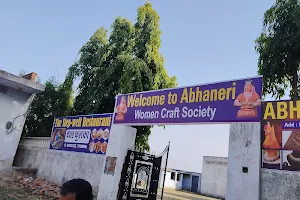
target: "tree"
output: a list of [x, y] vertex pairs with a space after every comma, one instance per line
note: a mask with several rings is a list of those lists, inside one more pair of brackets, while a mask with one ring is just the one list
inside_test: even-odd
[[[106, 29], [102, 27], [96, 31], [90, 39], [80, 50], [78, 54], [79, 58], [70, 68], [64, 83], [60, 85], [51, 81], [46, 82], [46, 91], [37, 95], [30, 109], [29, 115], [26, 122], [25, 134], [31, 133], [32, 136], [46, 136], [50, 135], [52, 122], [54, 117], [58, 116], [100, 113], [113, 113], [115, 104], [115, 97], [120, 93], [126, 94], [127, 93], [160, 89], [174, 87], [177, 85], [175, 77], [169, 77], [164, 66], [163, 56], [159, 53], [161, 32], [159, 28], [159, 17], [156, 11], [152, 8], [151, 4], [148, 2], [142, 6], [138, 10], [137, 22], [133, 25], [128, 19], [117, 17], [114, 21], [111, 27], [111, 32], [108, 37]], [[151, 132], [151, 126], [137, 127], [136, 146], [142, 150], [149, 150], [148, 139]], [[78, 88], [78, 95], [76, 96], [73, 105], [73, 92], [72, 88], [74, 80], [79, 77], [80, 81]]]
[[[112, 30], [107, 40], [107, 32], [104, 28], [100, 28], [90, 39], [90, 40], [80, 51], [80, 56], [77, 69], [81, 78], [79, 86], [79, 95], [76, 97], [74, 105], [74, 114], [108, 113], [114, 111], [115, 100], [115, 96], [120, 93], [126, 93], [173, 87], [177, 85], [175, 77], [169, 77], [163, 65], [163, 56], [159, 53], [160, 43], [159, 17], [149, 2], [138, 9], [138, 14], [137, 21], [134, 26], [129, 20], [120, 17], [116, 18], [111, 28]], [[137, 147], [143, 150], [149, 150], [148, 139], [152, 129], [149, 125], [144, 127], [137, 127], [137, 134], [136, 143]]]
[[[161, 45], [161, 32], [159, 28], [159, 16], [155, 10], [154, 10], [148, 1], [145, 5], [140, 7], [138, 11], [137, 21], [135, 25], [135, 38], [134, 55], [135, 55], [144, 62], [145, 68], [140, 69], [144, 69], [141, 73], [147, 76], [142, 76], [141, 80], [145, 79], [145, 77], [149, 76], [149, 81], [143, 81], [143, 86], [142, 90], [146, 91], [149, 90], [154, 90], [175, 87], [177, 84], [175, 77], [170, 78], [167, 73], [164, 67], [164, 63], [163, 56], [159, 53], [159, 49]], [[150, 135], [151, 131], [151, 126], [146, 126], [144, 127], [134, 127], [138, 129], [137, 130], [136, 146], [141, 149], [149, 150], [148, 139]], [[137, 89], [136, 91], [142, 91]]]
[[298, 0], [276, 0], [276, 3], [268, 10], [264, 13], [263, 28], [261, 35], [256, 40], [256, 50], [259, 54], [258, 69], [259, 74], [263, 75], [263, 84], [264, 94], [272, 94], [273, 97], [280, 98], [284, 95], [287, 88], [291, 88], [290, 95], [293, 99], [297, 99], [299, 96], [299, 76], [300, 50], [300, 6]]
[[94, 106], [98, 98], [99, 94], [95, 93], [96, 85], [102, 85], [102, 79], [95, 80], [96, 74], [96, 69], [100, 67], [100, 61], [102, 56], [102, 52], [106, 52], [104, 50], [108, 42], [106, 37], [107, 31], [102, 27], [96, 31], [92, 37], [91, 37], [89, 42], [82, 47], [79, 52], [80, 57], [73, 69], [75, 75], [80, 76], [81, 80], [78, 87], [79, 92], [75, 99], [73, 110], [73, 114], [92, 114], [93, 112]]
[[24, 136], [39, 137], [43, 137], [50, 136], [54, 117], [63, 116], [68, 115], [72, 106], [73, 99], [72, 101], [73, 89], [72, 91], [73, 79], [72, 70], [70, 70], [68, 74], [64, 83], [59, 85], [53, 77], [45, 83], [45, 91], [41, 93], [36, 95], [29, 109], [22, 135]]

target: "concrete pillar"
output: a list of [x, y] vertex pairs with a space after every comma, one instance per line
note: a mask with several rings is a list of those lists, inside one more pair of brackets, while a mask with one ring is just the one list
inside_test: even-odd
[[250, 123], [248, 124], [234, 124], [230, 126], [229, 147], [227, 179], [226, 200], [260, 200], [260, 153], [261, 155], [260, 146], [260, 123]]
[[127, 126], [121, 125], [113, 125], [111, 129], [111, 133], [110, 135], [109, 142], [106, 154], [106, 158], [109, 157], [116, 157], [117, 159], [114, 174], [110, 174], [104, 173], [105, 169], [105, 161], [102, 174], [100, 182], [98, 191], [97, 200], [116, 200], [117, 196], [121, 174], [125, 158], [127, 154], [127, 149], [134, 149], [135, 140], [136, 136], [136, 129]]

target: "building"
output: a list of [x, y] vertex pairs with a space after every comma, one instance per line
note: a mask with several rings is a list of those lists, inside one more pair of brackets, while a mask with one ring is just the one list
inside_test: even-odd
[[31, 73], [22, 77], [11, 74], [5, 71], [0, 70], [0, 171], [7, 170], [11, 169], [14, 158], [19, 142], [25, 121], [27, 112], [32, 101], [35, 96], [32, 94], [38, 93], [44, 91], [45, 87], [42, 85], [35, 82], [37, 77], [37, 73]]
[[[166, 172], [164, 188], [178, 190], [183, 190], [195, 193], [200, 193], [201, 183], [201, 173], [185, 171], [181, 170], [171, 169], [168, 168]], [[160, 182], [160, 187], [162, 187], [163, 183], [163, 176], [164, 172], [163, 170], [161, 175]]]
[[201, 186], [201, 194], [205, 194], [204, 195], [218, 198], [225, 199], [226, 195], [227, 174], [228, 162], [228, 158], [226, 157], [220, 157], [204, 156], [203, 159], [202, 175]]

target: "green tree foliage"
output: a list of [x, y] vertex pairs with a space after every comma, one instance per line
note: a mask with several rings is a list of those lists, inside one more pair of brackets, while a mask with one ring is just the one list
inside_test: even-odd
[[23, 130], [23, 136], [42, 137], [50, 135], [54, 117], [59, 116], [64, 116], [68, 115], [70, 110], [72, 107], [72, 86], [73, 80], [70, 80], [70, 72], [69, 72], [66, 79], [64, 83], [60, 85], [56, 82], [54, 78], [51, 79], [45, 83], [45, 91], [41, 93], [36, 95], [31, 105], [26, 119], [25, 126]]
[[[49, 115], [51, 122], [54, 116], [59, 116], [66, 115], [70, 110], [73, 115], [83, 114], [104, 113], [110, 113], [114, 111], [115, 101], [115, 96], [122, 92], [124, 94], [133, 92], [144, 91], [174, 87], [177, 85], [175, 77], [169, 77], [164, 66], [163, 56], [159, 52], [161, 41], [160, 37], [161, 33], [159, 26], [159, 17], [156, 11], [152, 8], [151, 4], [148, 2], [142, 6], [138, 10], [137, 20], [135, 24], [125, 18], [117, 17], [112, 24], [110, 34], [102, 27], [98, 29], [86, 44], [79, 50], [79, 58], [73, 66], [69, 68], [69, 72], [64, 83], [58, 86], [49, 82], [46, 85], [46, 91], [38, 96], [33, 105], [31, 113], [41, 113], [38, 119], [42, 119]], [[149, 150], [148, 139], [152, 129], [149, 125], [142, 127], [137, 127], [137, 136], [136, 141], [137, 147], [143, 150]], [[72, 89], [72, 85], [77, 77], [81, 78], [78, 87], [78, 93], [74, 100], [73, 108], [71, 109]], [[32, 127], [35, 114], [29, 116], [26, 126]], [[65, 96], [67, 101], [61, 101], [57, 99], [56, 93]], [[49, 126], [38, 125], [44, 127], [46, 134], [50, 134]], [[51, 102], [55, 102], [60, 105], [47, 104], [47, 98], [51, 99]], [[57, 112], [53, 111], [59, 108], [66, 113]], [[48, 122], [50, 126], [53, 124]], [[36, 129], [42, 129], [41, 127]]]
[[[109, 37], [107, 37], [107, 32], [103, 27], [96, 31], [89, 41], [80, 51], [80, 57], [78, 61], [78, 75], [82, 78], [79, 87], [79, 95], [76, 97], [74, 105], [74, 114], [108, 113], [114, 111], [115, 100], [115, 96], [120, 93], [128, 93], [133, 92], [167, 88], [176, 86], [176, 77], [169, 77], [163, 65], [163, 57], [159, 52], [161, 40], [160, 39], [161, 32], [159, 28], [159, 17], [149, 2], [138, 9], [138, 13], [137, 22], [133, 25], [131, 21], [120, 17], [116, 18], [112, 25]], [[138, 131], [136, 141], [137, 147], [144, 150], [149, 150], [148, 139], [152, 129], [149, 125], [144, 127], [136, 127]]]
[[265, 12], [263, 23], [263, 29], [261, 34], [256, 41], [256, 50], [259, 54], [258, 69], [259, 74], [263, 75], [263, 86], [265, 94], [272, 94], [273, 97], [280, 98], [284, 95], [286, 89], [291, 88], [290, 95], [293, 99], [297, 99], [299, 96], [299, 75], [300, 49], [300, 6], [298, 0], [276, 0], [276, 2], [270, 9]]

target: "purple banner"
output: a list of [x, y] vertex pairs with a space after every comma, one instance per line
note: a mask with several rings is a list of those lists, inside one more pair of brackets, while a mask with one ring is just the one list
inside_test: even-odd
[[255, 77], [246, 79], [223, 82], [211, 84], [179, 88], [160, 90], [118, 95], [116, 99], [115, 117], [114, 124], [139, 125], [154, 125], [175, 124], [220, 123], [256, 122], [261, 121], [261, 107], [262, 85], [262, 77]]
[[300, 121], [283, 121], [282, 124], [282, 129], [300, 129]]
[[98, 115], [76, 116], [72, 116], [55, 118], [52, 130], [51, 136], [50, 149], [81, 152], [99, 154], [105, 154], [107, 149], [110, 132], [113, 114], [96, 114]]

